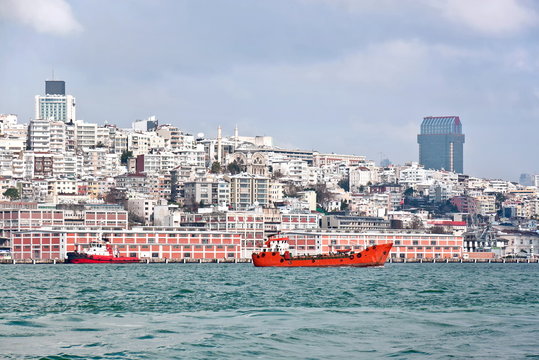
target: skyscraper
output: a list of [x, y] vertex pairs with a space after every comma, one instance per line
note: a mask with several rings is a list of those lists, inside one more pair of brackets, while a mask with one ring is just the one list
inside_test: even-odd
[[46, 84], [45, 90], [46, 88], [45, 94], [48, 95], [65, 95], [65, 81], [57, 80], [48, 80], [44, 83]]
[[65, 95], [65, 81], [54, 80], [52, 81], [46, 81], [45, 92], [45, 96], [36, 95], [35, 100], [35, 118], [40, 119], [58, 121], [62, 121], [65, 123], [74, 122], [76, 118], [75, 98], [71, 95]]
[[426, 168], [451, 171], [458, 173], [463, 173], [463, 145], [465, 141], [465, 137], [462, 131], [462, 125], [459, 116], [447, 116], [445, 117], [425, 117], [421, 125], [420, 134], [418, 135], [419, 153], [419, 162]]

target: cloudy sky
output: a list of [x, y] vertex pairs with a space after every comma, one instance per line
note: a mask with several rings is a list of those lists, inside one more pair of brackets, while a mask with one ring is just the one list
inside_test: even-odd
[[34, 95], [44, 93], [44, 79], [50, 79], [53, 68], [57, 79], [66, 80], [68, 93], [77, 97], [77, 118], [102, 124], [106, 121], [128, 128], [133, 120], [156, 115], [162, 123], [171, 123], [188, 132], [215, 136], [217, 126], [221, 125], [225, 134], [231, 134], [238, 123], [241, 135], [273, 135], [276, 145], [327, 152], [359, 154], [377, 161], [385, 157], [396, 163], [418, 160], [417, 132], [423, 116], [460, 115], [466, 137], [464, 167], [467, 174], [484, 177], [516, 180], [521, 172], [539, 173], [539, 3], [530, 0], [119, 0], [0, 0], [0, 113], [17, 113], [22, 123], [33, 117]]

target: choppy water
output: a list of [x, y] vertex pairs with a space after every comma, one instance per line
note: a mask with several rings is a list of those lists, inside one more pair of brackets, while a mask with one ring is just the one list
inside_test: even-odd
[[1, 281], [0, 355], [9, 359], [248, 359], [296, 359], [447, 358], [508, 359], [539, 358], [539, 264], [389, 264], [382, 268], [332, 268], [328, 269], [282, 268], [255, 268], [249, 264], [164, 264], [98, 265], [8, 265], [0, 267]]

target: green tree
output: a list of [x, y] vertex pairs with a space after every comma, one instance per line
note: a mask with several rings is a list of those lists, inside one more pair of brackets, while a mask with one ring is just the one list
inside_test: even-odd
[[235, 159], [232, 163], [228, 164], [227, 169], [230, 173], [230, 174], [234, 175], [240, 173], [241, 171], [241, 169], [239, 165]]
[[407, 196], [413, 196], [415, 191], [412, 187], [407, 188], [404, 192], [404, 195]]
[[4, 196], [9, 198], [10, 200], [11, 201], [16, 200], [20, 198], [19, 192], [17, 188], [8, 188], [3, 194]]
[[218, 161], [214, 161], [211, 166], [210, 172], [216, 174], [221, 172], [221, 166], [219, 162]]
[[128, 159], [134, 156], [132, 151], [124, 150], [121, 155], [121, 164], [123, 165], [127, 165]]
[[345, 190], [346, 192], [350, 191], [349, 177], [345, 177], [338, 182], [338, 186]]

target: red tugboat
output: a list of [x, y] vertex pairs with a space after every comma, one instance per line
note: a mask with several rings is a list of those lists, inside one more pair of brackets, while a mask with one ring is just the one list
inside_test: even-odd
[[292, 256], [289, 250], [288, 238], [275, 238], [267, 241], [261, 252], [252, 254], [253, 264], [258, 267], [332, 267], [349, 266], [358, 267], [383, 266], [388, 258], [392, 243], [381, 244], [371, 246], [358, 253], [354, 253], [351, 249], [339, 250], [335, 253], [318, 255], [296, 256]]
[[78, 264], [85, 263], [139, 263], [140, 259], [137, 257], [128, 257], [120, 256], [119, 251], [114, 249], [108, 241], [103, 239], [101, 242], [94, 242], [90, 243], [90, 247], [82, 250], [83, 251], [68, 252], [67, 255], [66, 263]]

